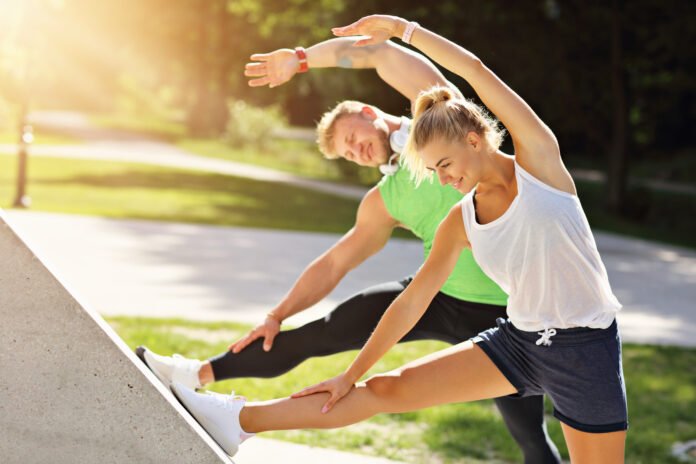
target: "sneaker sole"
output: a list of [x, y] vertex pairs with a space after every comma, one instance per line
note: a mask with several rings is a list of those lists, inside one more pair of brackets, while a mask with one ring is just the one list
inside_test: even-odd
[[144, 356], [145, 352], [147, 349], [143, 346], [139, 346], [135, 349], [135, 353], [147, 367], [151, 370]]
[[175, 384], [171, 384], [169, 387], [171, 391], [177, 400], [182, 406], [190, 415], [203, 429], [206, 433], [220, 448], [224, 453], [231, 457], [233, 457], [236, 453], [238, 449], [237, 449], [231, 454], [208, 432], [204, 424], [200, 422], [194, 413], [190, 410], [186, 404], [179, 395], [176, 389]]

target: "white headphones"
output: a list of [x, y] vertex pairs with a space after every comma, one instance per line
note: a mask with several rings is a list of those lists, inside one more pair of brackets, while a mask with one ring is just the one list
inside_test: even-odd
[[390, 134], [389, 139], [390, 147], [394, 153], [389, 158], [387, 163], [379, 166], [380, 172], [384, 175], [393, 175], [398, 171], [399, 167], [398, 159], [407, 142], [410, 124], [410, 120], [408, 118], [402, 117], [402, 122], [400, 128]]
[[393, 153], [389, 158], [388, 163], [379, 165], [380, 172], [384, 175], [394, 175], [399, 169], [399, 165], [397, 161], [399, 156], [399, 153]]

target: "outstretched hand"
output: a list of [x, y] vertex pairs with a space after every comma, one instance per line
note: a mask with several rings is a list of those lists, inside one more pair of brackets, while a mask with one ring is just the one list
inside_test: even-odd
[[267, 352], [271, 350], [274, 339], [280, 331], [281, 323], [273, 317], [268, 316], [262, 324], [260, 324], [252, 330], [244, 337], [229, 346], [228, 349], [234, 353], [238, 353], [244, 349], [254, 341], [260, 338], [264, 338], [263, 349]]
[[255, 78], [248, 81], [248, 85], [252, 87], [259, 87], [268, 85], [271, 88], [281, 85], [289, 81], [297, 72], [299, 68], [299, 59], [293, 50], [289, 49], [280, 49], [270, 53], [260, 54], [255, 54], [250, 57], [254, 62], [247, 63], [245, 67], [245, 76]]
[[321, 412], [326, 413], [330, 411], [336, 403], [342, 399], [346, 395], [354, 388], [354, 383], [345, 377], [344, 373], [333, 378], [315, 385], [306, 388], [292, 395], [291, 398], [299, 398], [317, 393], [325, 392], [330, 394], [329, 399], [322, 408]]
[[404, 20], [395, 16], [381, 15], [373, 15], [364, 17], [353, 23], [347, 26], [332, 28], [332, 32], [338, 37], [355, 36], [361, 35], [366, 37], [354, 43], [354, 46], [362, 46], [378, 44], [384, 42], [390, 38], [399, 35], [399, 27]]

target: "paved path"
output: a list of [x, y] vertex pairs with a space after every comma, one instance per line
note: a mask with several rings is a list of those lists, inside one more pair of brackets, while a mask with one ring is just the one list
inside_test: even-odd
[[[173, 316], [194, 319], [258, 322], [289, 289], [303, 268], [338, 239], [337, 235], [111, 219], [41, 213], [10, 211], [9, 218], [61, 272], [66, 281], [100, 312], [111, 315], [120, 314], [165, 317]], [[619, 316], [625, 341], [696, 346], [696, 323], [693, 316], [696, 297], [696, 252], [689, 250], [596, 232], [598, 247], [608, 270], [613, 288], [624, 307]], [[290, 324], [300, 324], [325, 314], [340, 301], [359, 289], [381, 282], [400, 278], [414, 272], [423, 261], [419, 242], [393, 239], [382, 252], [348, 275], [329, 297], [310, 310], [291, 319]]]
[[253, 438], [240, 446], [239, 451], [234, 458], [235, 464], [358, 464], [397, 464], [396, 461], [325, 449], [279, 441], [260, 438]]

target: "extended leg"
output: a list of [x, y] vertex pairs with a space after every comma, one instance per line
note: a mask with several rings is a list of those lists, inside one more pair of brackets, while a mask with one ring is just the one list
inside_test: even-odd
[[225, 352], [209, 360], [216, 381], [232, 378], [255, 377], [269, 378], [281, 375], [295, 367], [308, 358], [328, 355], [359, 348], [363, 345], [392, 301], [405, 289], [407, 281], [387, 283], [371, 287], [342, 302], [337, 308], [324, 318], [316, 320], [296, 329], [283, 331], [276, 336], [272, 349], [268, 352], [264, 351], [262, 340], [257, 340], [239, 353]]
[[328, 394], [319, 394], [297, 399], [282, 399], [259, 403], [248, 403], [241, 412], [240, 421], [242, 428], [248, 432], [308, 428], [329, 428], [340, 427], [360, 421], [379, 413], [396, 413], [410, 411], [445, 403], [470, 401], [513, 394], [516, 390], [478, 346], [469, 341], [416, 360], [395, 371], [373, 377], [359, 384], [328, 413], [322, 414], [321, 409], [327, 398]]

